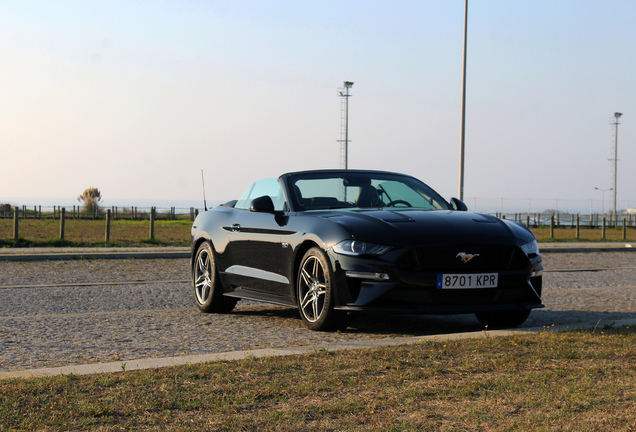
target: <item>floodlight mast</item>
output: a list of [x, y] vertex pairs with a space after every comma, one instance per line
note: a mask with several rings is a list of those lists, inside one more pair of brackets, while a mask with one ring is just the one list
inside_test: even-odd
[[338, 95], [342, 98], [341, 107], [341, 139], [337, 141], [341, 143], [341, 168], [348, 169], [348, 146], [349, 142], [348, 133], [348, 100], [352, 95], [349, 94], [349, 89], [353, 86], [354, 82], [348, 81], [344, 81], [342, 89], [338, 89]]

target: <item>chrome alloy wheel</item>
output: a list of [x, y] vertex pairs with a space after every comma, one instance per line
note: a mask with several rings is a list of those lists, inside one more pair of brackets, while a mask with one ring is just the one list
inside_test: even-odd
[[238, 300], [238, 298], [226, 297], [217, 273], [213, 248], [209, 242], [203, 242], [198, 248], [192, 268], [192, 283], [194, 290], [196, 306], [203, 312], [208, 313], [228, 313], [233, 310]]
[[307, 321], [313, 323], [317, 321], [321, 316], [325, 307], [327, 291], [327, 286], [325, 278], [325, 271], [318, 257], [314, 256], [309, 256], [303, 263], [301, 269], [301, 279], [299, 283], [300, 310]]
[[202, 305], [207, 303], [212, 293], [213, 284], [212, 279], [213, 268], [209, 250], [206, 248], [201, 248], [196, 258], [194, 280], [194, 289], [197, 302]]

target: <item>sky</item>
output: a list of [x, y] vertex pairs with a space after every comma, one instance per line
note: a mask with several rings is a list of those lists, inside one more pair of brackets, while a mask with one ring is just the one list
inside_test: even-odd
[[[0, 0], [0, 203], [20, 197], [74, 199], [87, 187], [98, 187], [105, 200], [199, 200], [202, 196], [201, 173], [204, 169], [207, 201], [235, 200], [253, 181], [291, 171], [340, 167], [341, 100], [337, 92], [345, 81], [353, 81], [349, 106], [349, 168], [397, 171], [420, 178], [447, 198], [458, 196], [464, 9], [464, 0], [377, 1], [326, 0], [280, 1], [203, 0], [71, 1]], [[636, 208], [636, 25], [636, 3], [632, 0], [469, 0], [464, 197], [469, 206], [483, 199], [579, 201], [601, 202], [601, 189], [613, 188], [614, 112], [623, 112], [618, 129], [618, 202]]]

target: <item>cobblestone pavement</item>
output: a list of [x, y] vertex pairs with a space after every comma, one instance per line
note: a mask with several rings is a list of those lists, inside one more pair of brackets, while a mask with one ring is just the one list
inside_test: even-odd
[[[328, 344], [368, 339], [472, 331], [482, 328], [472, 315], [437, 317], [363, 314], [354, 316], [351, 327], [343, 333], [323, 333], [306, 330], [294, 309], [250, 302], [239, 302], [234, 313], [226, 315], [202, 314], [194, 307], [189, 281], [189, 264], [187, 259], [159, 260], [50, 261], [46, 262], [0, 262], [0, 372], [77, 364], [223, 352], [254, 349]], [[545, 309], [534, 311], [523, 327], [561, 325], [608, 325], [617, 320], [636, 317], [636, 253], [545, 253], [544, 296]]]

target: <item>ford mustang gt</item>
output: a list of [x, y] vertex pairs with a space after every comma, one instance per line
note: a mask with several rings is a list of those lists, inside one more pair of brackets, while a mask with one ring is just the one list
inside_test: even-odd
[[388, 172], [353, 170], [320, 170], [289, 173], [253, 183], [240, 198], [199, 214], [192, 226], [191, 261], [195, 302], [202, 312], [230, 313], [240, 299], [247, 299], [296, 307], [306, 326], [313, 330], [345, 329], [351, 312], [366, 311], [399, 313], [446, 314], [474, 313], [482, 324], [492, 327], [513, 327], [525, 322], [532, 308], [541, 308], [542, 260], [535, 237], [521, 224], [487, 215], [469, 212], [463, 202], [454, 198], [448, 202], [427, 185], [411, 176]]

